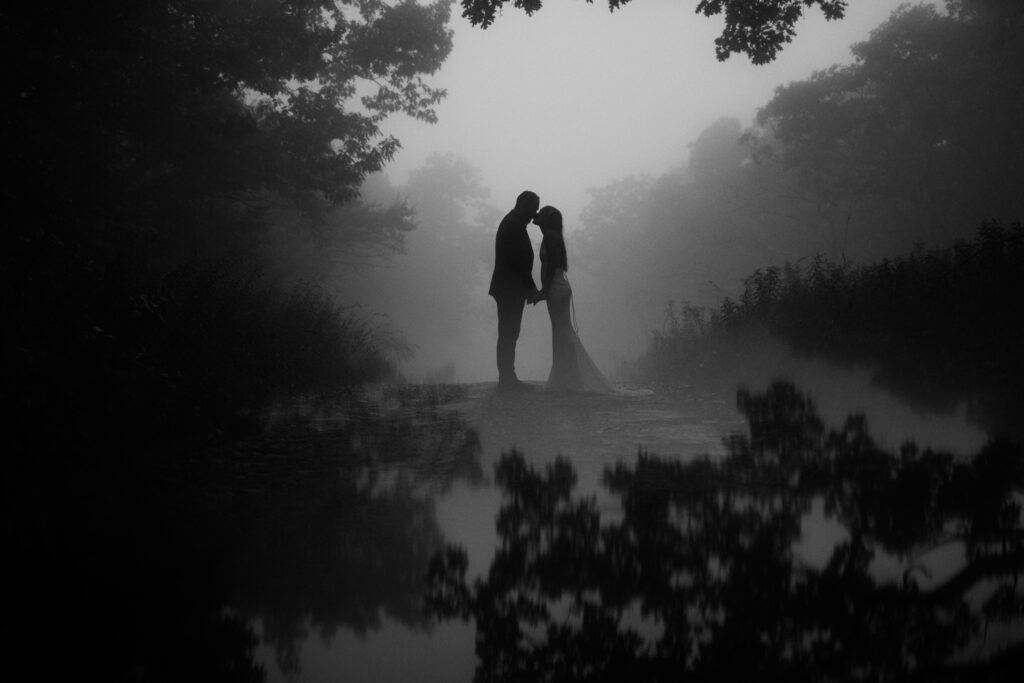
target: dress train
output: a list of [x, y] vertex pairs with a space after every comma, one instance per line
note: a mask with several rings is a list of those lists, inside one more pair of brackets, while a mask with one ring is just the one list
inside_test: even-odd
[[564, 270], [557, 269], [548, 287], [547, 304], [552, 327], [553, 362], [547, 385], [547, 390], [607, 393], [612, 393], [614, 389], [598, 368], [585, 349], [572, 323], [571, 315], [572, 291]]

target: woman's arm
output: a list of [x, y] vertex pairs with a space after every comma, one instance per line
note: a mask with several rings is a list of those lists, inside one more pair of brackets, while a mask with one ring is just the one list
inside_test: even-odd
[[546, 297], [555, 267], [554, 259], [552, 257], [550, 246], [546, 237], [542, 242], [540, 249], [541, 271], [541, 291]]

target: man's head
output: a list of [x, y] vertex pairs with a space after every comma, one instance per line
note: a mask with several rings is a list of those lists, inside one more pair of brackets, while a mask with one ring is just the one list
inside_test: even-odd
[[527, 190], [520, 193], [516, 200], [515, 210], [523, 214], [529, 222], [537, 213], [540, 206], [539, 196], [535, 193]]

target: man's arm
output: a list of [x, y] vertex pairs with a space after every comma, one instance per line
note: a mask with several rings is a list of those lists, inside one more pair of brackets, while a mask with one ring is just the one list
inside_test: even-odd
[[497, 238], [497, 257], [502, 259], [505, 269], [511, 273], [522, 283], [525, 290], [534, 294], [537, 290], [532, 274], [534, 256], [532, 246], [528, 235], [525, 229], [515, 225], [504, 224], [499, 227]]

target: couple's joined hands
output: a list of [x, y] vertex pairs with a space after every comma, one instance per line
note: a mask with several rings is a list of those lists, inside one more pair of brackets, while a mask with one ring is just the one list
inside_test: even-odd
[[536, 290], [526, 299], [530, 304], [534, 305], [546, 299], [546, 293], [540, 290]]

